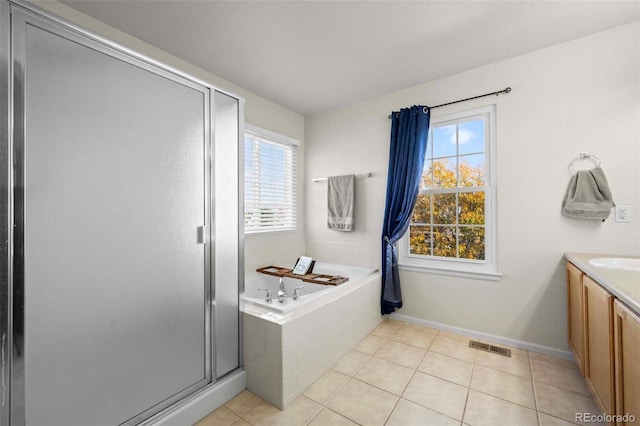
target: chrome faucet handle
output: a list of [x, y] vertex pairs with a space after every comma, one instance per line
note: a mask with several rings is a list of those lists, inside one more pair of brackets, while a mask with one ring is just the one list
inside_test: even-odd
[[279, 282], [278, 299], [279, 303], [286, 303], [288, 295], [286, 289], [283, 278], [279, 278]]
[[264, 291], [266, 292], [265, 297], [265, 302], [270, 303], [272, 303], [272, 297], [270, 289], [260, 288], [259, 291]]
[[300, 295], [298, 290], [306, 288], [304, 286], [300, 286], [295, 288], [294, 287], [293, 295], [293, 299], [296, 300], [298, 299]]

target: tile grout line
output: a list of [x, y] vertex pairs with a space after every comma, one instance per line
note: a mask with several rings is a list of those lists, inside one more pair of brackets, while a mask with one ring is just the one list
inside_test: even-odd
[[462, 425], [464, 424], [464, 420], [467, 413], [467, 406], [469, 401], [470, 393], [471, 389], [472, 391], [471, 385], [473, 381], [473, 377], [475, 373], [476, 367], [478, 364], [476, 363], [477, 357], [477, 349], [475, 354], [474, 359], [472, 370], [472, 372], [467, 389], [467, 394], [465, 400], [461, 422], [460, 424]]
[[[380, 326], [376, 326], [366, 337], [372, 335], [384, 339], [381, 345], [371, 354], [361, 351], [355, 348], [355, 346], [351, 349], [368, 356], [367, 360], [351, 374], [347, 375], [349, 378], [345, 384], [341, 386], [339, 390], [333, 394], [324, 407], [330, 410], [330, 408], [328, 408], [328, 404], [337, 396], [337, 394], [353, 380], [357, 381], [376, 388], [388, 393], [391, 393], [376, 386], [370, 384], [359, 379], [355, 377], [360, 370], [372, 359], [382, 346], [383, 346], [389, 341], [391, 337], [401, 326], [396, 327], [388, 336], [381, 336], [372, 333]], [[358, 422], [351, 418], [345, 416], [339, 413], [336, 413], [354, 423], [359, 424]], [[393, 408], [389, 414], [389, 417], [393, 411]], [[383, 321], [379, 324], [384, 324], [384, 319]], [[343, 371], [341, 373], [346, 375]], [[396, 403], [397, 406], [397, 400]], [[395, 410], [395, 404], [394, 407]]]
[[[309, 421], [305, 423], [305, 426], [307, 426], [311, 423], [312, 423], [314, 419], [318, 417], [321, 412], [326, 408], [324, 405], [319, 404], [320, 406], [320, 410], [313, 416], [312, 417]], [[310, 397], [309, 399], [311, 400]]]
[[[416, 366], [413, 370], [411, 376], [403, 388], [399, 395], [397, 400], [394, 405], [394, 406], [386, 417], [383, 425], [386, 425], [390, 419], [391, 416], [394, 412], [401, 400], [403, 399], [402, 396], [413, 379], [416, 373], [418, 368], [422, 362], [424, 358], [428, 352], [428, 347]], [[394, 331], [380, 347], [378, 350], [388, 342], [392, 340], [393, 335], [400, 329], [405, 327], [404, 323]], [[384, 360], [394, 364], [401, 365], [390, 360]], [[429, 345], [430, 348], [433, 338]], [[407, 368], [407, 367], [402, 365], [400, 366]], [[416, 346], [410, 345], [408, 345], [414, 347]], [[372, 356], [375, 356], [375, 352]], [[397, 342], [400, 343], [405, 343], [403, 342]], [[375, 358], [384, 359], [377, 357]], [[419, 349], [424, 349], [423, 347]]]
[[[425, 406], [417, 402], [406, 399], [402, 396], [413, 379], [418, 372], [447, 382], [456, 385], [461, 386], [460, 384], [438, 376], [419, 370], [420, 366], [429, 352], [435, 353], [458, 361], [469, 362], [449, 355], [430, 350], [433, 343], [440, 334], [442, 330], [438, 330], [426, 349], [421, 347], [418, 348], [425, 350], [425, 352], [416, 366], [413, 370], [413, 374], [405, 386], [396, 404], [397, 405], [402, 398], [410, 402], [451, 419], [457, 421], [457, 419], [453, 418], [446, 414]], [[467, 388], [467, 392], [465, 398], [465, 402], [460, 421], [461, 426], [462, 424], [470, 387], [469, 386], [462, 386]], [[474, 361], [470, 363], [474, 366], [477, 352], [476, 350], [474, 356]], [[403, 343], [413, 347], [418, 347], [401, 341], [397, 343]], [[457, 340], [444, 335], [440, 336], [452, 340]], [[393, 412], [393, 409], [387, 420]]]
[[[480, 364], [474, 361], [474, 366], [471, 380], [469, 386], [469, 395], [471, 390], [501, 400], [510, 404], [516, 405], [520, 407], [534, 411], [536, 414], [536, 418], [539, 425], [540, 423], [539, 414], [537, 406], [537, 400], [535, 394], [535, 389], [533, 385], [533, 378], [530, 380], [532, 388], [534, 392], [534, 403], [535, 409], [530, 407], [514, 401], [506, 399], [500, 396], [494, 395], [471, 387], [471, 383], [473, 382], [473, 374], [475, 374], [476, 366], [489, 369], [521, 379], [526, 379], [524, 377], [494, 368]], [[527, 351], [527, 355], [529, 367], [531, 369], [530, 363], [530, 359]], [[465, 413], [466, 411], [466, 401], [465, 403]], [[477, 350], [475, 354], [479, 353]], [[468, 397], [467, 400], [468, 403]]]
[[[471, 387], [470, 384], [469, 389], [482, 394], [487, 395], [494, 398], [499, 399], [505, 402], [534, 411], [538, 412], [537, 406], [537, 402], [535, 399], [535, 387], [534, 390], [534, 405], [536, 405], [536, 408], [532, 408], [523, 404], [506, 399], [500, 396], [494, 395]], [[490, 368], [482, 365], [483, 364], [478, 364], [479, 367]], [[492, 369], [495, 371], [506, 373], [500, 370]], [[521, 376], [513, 375], [511, 376], [522, 378]], [[532, 385], [533, 387], [533, 381], [531, 381]], [[475, 365], [474, 370], [475, 372]]]
[[403, 396], [406, 390], [418, 371], [418, 368], [422, 362], [423, 362], [424, 358], [428, 352], [428, 349], [427, 349], [421, 359], [413, 370], [413, 372], [411, 376], [400, 393], [398, 400], [394, 406], [393, 410], [389, 413], [385, 422], [385, 424], [387, 423], [391, 415], [399, 403], [402, 398], [403, 400]]
[[[367, 361], [368, 363], [375, 355], [387, 342], [391, 341], [392, 336], [399, 330], [404, 326], [402, 325], [398, 326], [400, 327], [396, 327], [394, 331], [387, 336], [383, 342], [370, 357]], [[390, 410], [383, 423], [383, 425], [386, 425], [397, 406], [401, 398], [401, 396], [404, 391], [404, 388], [400, 395], [396, 401], [392, 409]], [[381, 390], [391, 394], [392, 393], [373, 385], [366, 382], [362, 381], [362, 382]], [[379, 359], [384, 359], [379, 357], [375, 357]], [[410, 379], [405, 387], [407, 386], [411, 379]], [[355, 373], [353, 377], [355, 379]], [[377, 337], [382, 337], [381, 335]], [[392, 362], [387, 360], [385, 361]], [[352, 421], [352, 419], [348, 419]], [[415, 369], [414, 372], [415, 375]], [[395, 364], [398, 365], [400, 364]], [[412, 376], [413, 378], [413, 373]]]
[[[239, 415], [239, 418], [251, 425], [253, 424], [248, 421], [250, 420], [245, 419], [244, 416], [248, 414], [263, 401], [264, 401], [264, 399], [260, 397], [260, 398], [256, 403], [252, 405], [248, 408], [244, 414], [240, 415], [239, 414], [234, 412], [235, 414]], [[225, 403], [223, 406], [226, 406], [233, 412]], [[244, 389], [247, 390], [248, 392], [248, 389]]]
[[399, 403], [402, 398], [400, 395], [395, 403], [393, 407], [390, 411], [388, 415], [387, 415], [383, 424], [384, 425], [386, 425], [390, 419], [391, 415], [393, 414]]
[[464, 422], [464, 419], [466, 414], [467, 406], [470, 394], [471, 387], [467, 387], [467, 393], [465, 399], [465, 401], [460, 422], [461, 426]]
[[532, 362], [531, 357], [529, 353], [529, 351], [527, 351], [528, 360], [529, 368], [531, 376], [531, 385], [533, 393], [536, 416], [539, 425], [541, 424], [540, 413], [538, 406], [538, 402], [537, 393], [534, 384], [534, 379]]
[[[459, 384], [425, 372], [418, 370], [420, 366], [429, 352], [438, 353], [434, 351], [429, 351], [433, 343], [438, 336], [439, 330], [430, 343], [424, 354], [421, 359], [418, 363], [411, 377], [400, 396], [398, 403], [402, 398], [421, 407], [427, 408], [429, 410], [440, 414], [453, 420], [457, 420], [444, 413], [442, 413], [432, 408], [425, 406], [421, 404], [402, 397], [410, 383], [418, 372], [422, 374], [428, 375], [435, 378], [446, 381], [453, 384], [459, 385]], [[464, 416], [464, 407], [461, 415], [460, 424], [462, 425], [463, 420]], [[468, 398], [469, 388], [467, 385], [467, 396]], [[465, 399], [465, 408], [466, 406], [466, 397]], [[449, 358], [457, 359], [453, 357]], [[441, 354], [447, 356], [449, 355]]]
[[[328, 370], [332, 370], [335, 371], [340, 374], [344, 375], [348, 377], [348, 379], [343, 385], [339, 386], [337, 390], [330, 396], [326, 403], [322, 403], [311, 398], [305, 395], [305, 391], [300, 395], [302, 395], [319, 404], [323, 407], [328, 407], [329, 402], [348, 384], [352, 377], [345, 374], [337, 370], [334, 370], [332, 367]], [[318, 381], [322, 376], [316, 380], [313, 384], [308, 387], [310, 387]]]

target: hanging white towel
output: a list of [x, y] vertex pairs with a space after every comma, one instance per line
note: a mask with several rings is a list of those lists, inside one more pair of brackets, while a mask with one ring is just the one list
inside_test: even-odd
[[328, 229], [339, 231], [354, 231], [355, 182], [355, 175], [346, 175], [344, 176], [334, 176], [328, 178], [328, 187], [327, 191], [328, 197], [328, 218], [327, 225]]
[[615, 205], [607, 180], [603, 171], [599, 166], [589, 170], [579, 170], [572, 177], [570, 181], [562, 203], [562, 213], [564, 216], [581, 219], [604, 220], [608, 218], [612, 209]]

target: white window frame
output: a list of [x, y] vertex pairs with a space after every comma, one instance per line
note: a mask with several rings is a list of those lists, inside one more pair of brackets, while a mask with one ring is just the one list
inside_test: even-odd
[[[262, 226], [248, 227], [243, 215], [243, 221], [246, 235], [287, 231], [292, 231], [298, 229], [297, 186], [297, 149], [301, 143], [297, 140], [250, 124], [245, 124], [243, 143], [243, 149], [246, 136], [282, 146], [290, 150], [292, 157], [292, 169], [288, 171], [291, 181], [291, 218], [290, 222], [280, 226]], [[245, 206], [244, 211], [246, 212], [247, 205], [246, 194], [247, 183], [245, 179], [245, 190], [243, 195], [245, 198]], [[243, 162], [243, 170], [244, 168], [244, 160]]]
[[[400, 269], [413, 271], [472, 278], [493, 281], [497, 281], [501, 278], [502, 274], [498, 272], [497, 255], [497, 203], [496, 190], [497, 186], [496, 171], [496, 111], [495, 104], [483, 107], [439, 116], [431, 116], [430, 130], [437, 127], [478, 118], [483, 118], [485, 122], [485, 187], [473, 187], [474, 190], [483, 189], [485, 193], [485, 260], [477, 260], [418, 255], [410, 254], [409, 245], [409, 231], [398, 241], [399, 265]], [[428, 190], [420, 193], [437, 193], [458, 192], [444, 189], [438, 190]]]

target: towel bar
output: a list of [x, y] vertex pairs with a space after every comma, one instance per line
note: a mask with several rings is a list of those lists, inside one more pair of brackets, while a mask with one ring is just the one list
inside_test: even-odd
[[[356, 177], [357, 178], [366, 178], [375, 176], [374, 172], [369, 172], [363, 175], [361, 174], [357, 174]], [[312, 179], [313, 182], [317, 182], [326, 181], [329, 179], [326, 177], [322, 178], [316, 178]]]

